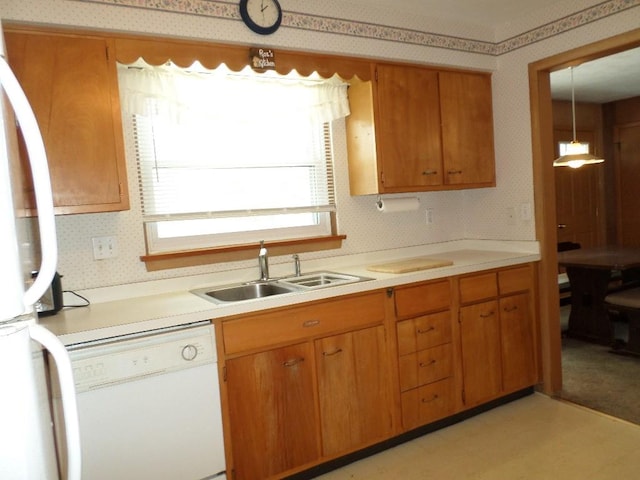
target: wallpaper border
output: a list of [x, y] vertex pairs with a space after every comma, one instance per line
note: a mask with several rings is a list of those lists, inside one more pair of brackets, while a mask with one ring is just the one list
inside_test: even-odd
[[[289, 11], [283, 12], [282, 26], [288, 28], [386, 41], [445, 49], [485, 55], [499, 56], [616, 14], [640, 5], [640, 0], [608, 0], [496, 43], [403, 28]], [[109, 4], [119, 6], [163, 11], [184, 14], [211, 17], [235, 21], [241, 21], [236, 2], [213, 0], [69, 0], [90, 3]]]

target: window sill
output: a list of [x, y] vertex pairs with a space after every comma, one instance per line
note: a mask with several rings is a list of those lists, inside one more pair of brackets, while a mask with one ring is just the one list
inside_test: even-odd
[[[153, 271], [218, 263], [251, 259], [256, 258], [259, 248], [259, 244], [247, 244], [235, 246], [161, 253], [141, 256], [141, 261], [145, 262], [147, 271]], [[269, 254], [274, 256], [342, 248], [342, 241], [346, 239], [346, 235], [332, 235], [332, 236], [269, 242], [265, 245], [269, 250]]]

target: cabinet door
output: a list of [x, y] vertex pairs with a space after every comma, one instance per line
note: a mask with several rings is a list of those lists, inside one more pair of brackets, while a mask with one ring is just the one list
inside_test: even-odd
[[478, 404], [496, 397], [500, 394], [502, 386], [500, 332], [498, 305], [497, 299], [486, 302], [467, 306], [460, 309], [460, 327], [465, 405], [470, 406]]
[[317, 418], [314, 398], [312, 345], [308, 342], [233, 359], [226, 361], [228, 399], [235, 476], [236, 480], [251, 480], [267, 478], [289, 469], [319, 459]]
[[101, 38], [7, 31], [5, 35], [9, 61], [32, 106], [42, 134], [48, 158], [56, 213], [78, 213], [129, 209], [124, 154], [115, 62], [108, 59], [108, 41]]
[[491, 77], [486, 74], [459, 72], [440, 72], [440, 98], [442, 121], [442, 136], [444, 171], [444, 184], [449, 185], [495, 185], [495, 156], [494, 152]]
[[502, 358], [503, 388], [506, 393], [534, 385], [536, 378], [536, 367], [534, 349], [533, 327], [529, 307], [530, 303], [528, 292], [516, 295], [500, 298], [500, 319], [502, 342]]
[[376, 132], [384, 192], [416, 190], [416, 187], [441, 185], [443, 177], [442, 166], [442, 152], [440, 132], [440, 114], [437, 72], [422, 68], [392, 65], [379, 65], [377, 69], [377, 85], [378, 111]]
[[316, 340], [316, 351], [323, 451], [325, 456], [343, 453], [390, 437], [392, 433], [390, 382], [386, 367], [385, 331], [383, 326], [378, 326]]

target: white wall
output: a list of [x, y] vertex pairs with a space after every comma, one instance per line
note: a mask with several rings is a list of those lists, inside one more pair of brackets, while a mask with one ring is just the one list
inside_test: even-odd
[[[495, 38], [506, 39], [503, 45], [511, 46], [515, 34], [527, 31], [597, 3], [592, 0], [570, 0], [492, 32], [482, 28], [342, 2], [326, 1], [280, 0], [285, 12], [299, 12], [292, 18], [296, 25], [282, 28], [269, 38], [254, 35], [234, 16], [229, 3], [194, 1], [188, 3], [210, 8], [205, 14], [178, 13], [113, 5], [115, 0], [88, 2], [73, 0], [18, 0], [0, 3], [0, 17], [11, 20], [209, 39], [217, 41], [392, 59], [494, 71], [494, 109], [497, 173], [497, 188], [452, 192], [420, 193], [421, 209], [417, 212], [382, 215], [374, 210], [375, 197], [349, 197], [345, 146], [343, 140], [337, 142], [335, 154], [340, 233], [348, 235], [342, 250], [302, 255], [303, 259], [374, 251], [467, 238], [481, 238], [507, 240], [535, 240], [534, 223], [517, 219], [514, 225], [507, 221], [506, 208], [533, 202], [533, 195], [527, 66], [531, 62], [585, 43], [636, 28], [639, 24], [640, 8], [634, 8], [582, 26], [583, 17], [573, 19], [575, 29], [564, 32], [564, 24], [552, 23], [543, 31], [555, 36], [536, 42], [531, 35], [523, 40], [525, 46], [499, 56], [478, 52], [478, 46], [464, 41], [470, 39], [493, 43]], [[59, 270], [64, 276], [64, 286], [68, 289], [82, 289], [151, 280], [251, 266], [253, 261], [148, 273], [138, 258], [144, 251], [135, 169], [129, 161], [129, 184], [132, 209], [127, 212], [65, 216], [57, 217], [60, 252]], [[91, 236], [117, 235], [120, 255], [114, 259], [93, 261], [91, 250]], [[344, 20], [328, 34], [316, 30], [326, 26], [327, 16]], [[417, 45], [412, 31], [437, 34]], [[435, 211], [435, 224], [427, 226], [424, 218], [426, 207]], [[167, 0], [162, 3], [166, 10], [174, 10], [185, 2]], [[630, 1], [616, 0], [607, 3], [614, 9]], [[272, 262], [289, 262], [288, 258], [275, 257]], [[361, 30], [349, 30], [354, 21]], [[120, 4], [141, 2], [118, 0]], [[385, 35], [385, 40], [370, 38]], [[603, 18], [607, 12], [596, 11]], [[126, 157], [133, 159], [129, 149]], [[338, 133], [345, 128], [340, 123]]]

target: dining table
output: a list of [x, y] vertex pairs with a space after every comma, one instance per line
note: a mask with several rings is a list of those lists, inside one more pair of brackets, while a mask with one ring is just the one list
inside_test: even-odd
[[634, 247], [611, 245], [571, 250], [558, 253], [558, 265], [565, 268], [570, 285], [571, 299], [571, 309], [568, 321], [568, 329], [564, 332], [567, 336], [605, 345], [611, 345], [614, 341], [612, 323], [605, 304], [605, 297], [611, 290], [613, 280], [620, 284], [617, 288], [624, 288], [628, 285], [633, 285], [633, 279], [637, 278], [640, 267], [640, 247]]

